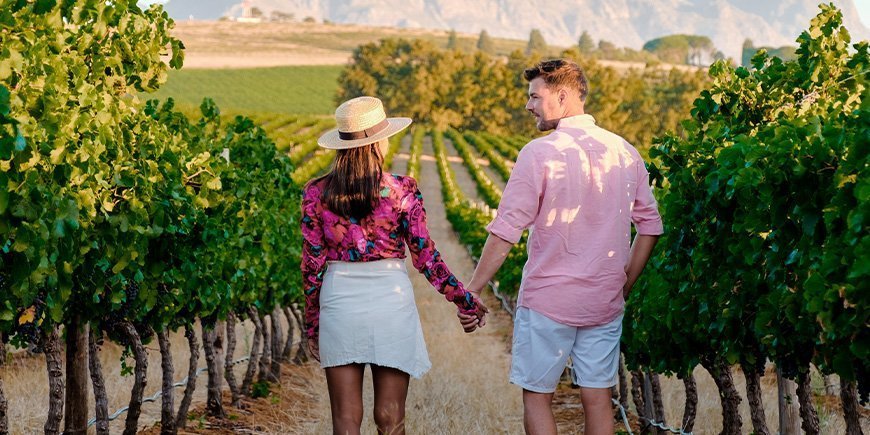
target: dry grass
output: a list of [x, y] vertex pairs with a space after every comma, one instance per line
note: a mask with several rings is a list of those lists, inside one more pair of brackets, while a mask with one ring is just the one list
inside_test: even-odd
[[[721, 406], [715, 382], [706, 370], [699, 366], [693, 371], [698, 387], [699, 402], [694, 434], [717, 434], [722, 428]], [[817, 395], [815, 404], [819, 416], [821, 433], [833, 435], [844, 434], [846, 430], [839, 399], [834, 397]], [[682, 380], [662, 377], [662, 392], [667, 420], [670, 426], [680, 426], [685, 400], [685, 394]], [[779, 427], [776, 377], [771, 366], [762, 378], [763, 401], [768, 429], [775, 434]], [[745, 390], [745, 379], [738, 367], [734, 367], [733, 372], [735, 385], [741, 397], [740, 412], [743, 423], [743, 433], [749, 433], [753, 430]], [[870, 412], [863, 411], [862, 426], [865, 433], [870, 432]]]
[[[0, 369], [0, 376], [4, 381], [5, 393], [9, 401], [9, 423], [11, 434], [29, 434], [41, 432], [47, 415], [48, 403], [48, 384], [44, 358], [40, 355], [29, 355], [18, 351], [11, 359], [11, 363]], [[101, 349], [100, 358], [106, 383], [110, 414], [127, 405], [133, 382], [133, 376], [121, 377], [121, 360], [122, 348], [107, 342]], [[181, 332], [171, 334], [171, 341], [174, 369], [174, 380], [179, 381], [187, 375], [189, 353], [186, 339]], [[160, 354], [155, 340], [146, 346], [149, 354], [147, 384], [144, 397], [150, 397], [160, 390], [161, 381]], [[253, 328], [249, 321], [237, 326], [237, 342], [235, 359], [249, 355]], [[156, 402], [144, 404], [139, 422], [141, 428], [150, 426], [160, 418], [160, 400]], [[206, 374], [199, 375], [193, 404], [204, 403], [206, 394]], [[124, 414], [109, 426], [113, 433], [123, 432]], [[89, 382], [90, 411], [89, 418], [94, 418], [93, 395]], [[235, 366], [235, 373], [239, 380], [244, 374], [245, 364]], [[179, 388], [176, 392], [175, 405], [179, 404], [183, 389]], [[204, 354], [200, 352], [199, 368], [205, 366]], [[200, 331], [197, 326], [197, 338], [201, 339]], [[132, 366], [134, 362], [130, 359], [127, 363]]]
[[[229, 416], [225, 419], [217, 419], [205, 416], [202, 405], [191, 412], [187, 428], [179, 431], [179, 434], [207, 434], [218, 435], [244, 433], [273, 434], [303, 434], [302, 427], [321, 417], [315, 413], [314, 405], [320, 400], [319, 393], [323, 376], [322, 371], [316, 364], [310, 363], [301, 366], [282, 364], [282, 377], [279, 385], [271, 385], [270, 396], [257, 399], [243, 398], [239, 409], [227, 405], [231, 398], [229, 392], [224, 393], [225, 412]], [[156, 435], [160, 433], [159, 424], [139, 433], [146, 435]]]

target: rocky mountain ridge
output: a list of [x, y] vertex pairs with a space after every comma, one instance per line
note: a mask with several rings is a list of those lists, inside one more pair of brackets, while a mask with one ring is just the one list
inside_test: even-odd
[[[255, 7], [267, 17], [274, 11], [292, 14], [298, 21], [310, 16], [316, 20], [379, 26], [448, 29], [475, 34], [485, 29], [492, 36], [517, 39], [527, 39], [532, 29], [540, 29], [547, 42], [554, 45], [567, 46], [575, 44], [583, 31], [587, 31], [596, 41], [605, 40], [620, 46], [640, 49], [646, 41], [669, 34], [692, 34], [708, 36], [725, 55], [740, 60], [742, 43], [748, 38], [757, 46], [796, 45], [795, 40], [802, 30], [808, 27], [810, 19], [819, 12], [817, 0], [471, 0], [247, 0], [247, 8]], [[165, 7], [175, 18], [211, 18], [204, 11], [223, 9], [219, 15], [238, 16], [243, 13], [243, 2], [223, 0], [169, 0]], [[870, 30], [861, 23], [853, 0], [834, 0], [834, 4], [843, 11], [846, 26], [855, 40], [870, 38]], [[200, 2], [203, 14], [193, 14]]]

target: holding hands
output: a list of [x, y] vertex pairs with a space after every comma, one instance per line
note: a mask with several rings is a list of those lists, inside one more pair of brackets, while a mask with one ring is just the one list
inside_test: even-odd
[[476, 291], [470, 291], [473, 297], [476, 309], [474, 313], [465, 313], [460, 310], [457, 311], [457, 316], [465, 332], [470, 333], [474, 331], [479, 327], [485, 326], [486, 322], [486, 315], [489, 311], [489, 310], [480, 298], [480, 290]]

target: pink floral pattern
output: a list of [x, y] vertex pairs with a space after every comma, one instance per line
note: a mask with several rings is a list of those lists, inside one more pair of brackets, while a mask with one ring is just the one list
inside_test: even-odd
[[322, 182], [310, 182], [303, 190], [301, 227], [303, 239], [302, 262], [301, 266], [306, 303], [305, 330], [309, 338], [317, 338], [319, 330], [319, 296], [327, 261], [363, 262], [392, 258], [405, 259], [405, 247], [410, 251], [414, 267], [426, 277], [433, 287], [466, 313], [475, 313], [476, 309], [472, 296], [449, 270], [429, 235], [422, 196], [413, 177], [385, 174], [382, 180], [381, 200], [371, 214], [359, 221], [339, 216], [326, 209], [321, 201]]

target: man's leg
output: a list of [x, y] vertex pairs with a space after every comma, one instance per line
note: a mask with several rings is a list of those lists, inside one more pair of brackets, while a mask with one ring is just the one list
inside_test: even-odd
[[577, 328], [560, 324], [525, 307], [519, 307], [515, 315], [510, 382], [523, 388], [524, 416], [524, 426], [527, 434], [536, 435], [549, 435], [556, 434], [555, 420], [551, 407], [552, 398], [560, 377], [564, 370], [569, 353], [574, 344]]
[[553, 435], [557, 434], [557, 430], [554, 416], [552, 410], [551, 405], [554, 393], [538, 393], [524, 389], [523, 392], [524, 416], [524, 426], [526, 434], [533, 435]]
[[582, 387], [581, 398], [585, 415], [585, 435], [612, 435], [614, 431], [614, 417], [611, 399], [611, 386], [615, 384], [619, 362], [619, 345], [622, 328], [623, 315], [620, 315], [609, 323], [596, 326], [579, 328], [572, 353], [574, 382]]
[[611, 388], [587, 388], [583, 387], [581, 391], [581, 399], [585, 415], [585, 435], [612, 435], [614, 432], [614, 417], [611, 402]]

